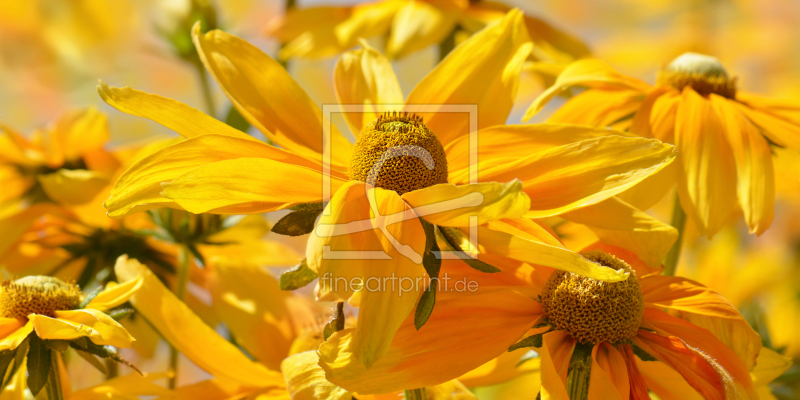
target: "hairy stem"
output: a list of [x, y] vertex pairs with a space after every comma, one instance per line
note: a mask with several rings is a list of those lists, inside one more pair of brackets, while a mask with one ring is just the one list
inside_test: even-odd
[[664, 264], [663, 275], [670, 276], [674, 276], [676, 271], [681, 251], [686, 221], [687, 216], [680, 203], [678, 194], [676, 192], [672, 214], [671, 225], [678, 230], [678, 238], [667, 255]]
[[404, 396], [405, 400], [427, 400], [427, 397], [425, 388], [419, 388], [417, 389], [409, 390], [405, 390], [404, 392]]

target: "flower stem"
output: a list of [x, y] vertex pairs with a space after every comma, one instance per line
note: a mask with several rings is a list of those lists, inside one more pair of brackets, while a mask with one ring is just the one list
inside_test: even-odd
[[48, 400], [63, 400], [63, 389], [61, 383], [61, 379], [60, 362], [59, 357], [62, 355], [57, 351], [51, 349], [51, 367], [46, 387]]
[[[189, 279], [189, 262], [191, 255], [190, 251], [185, 244], [179, 245], [178, 260], [178, 271], [175, 293], [179, 300], [183, 301], [185, 297]], [[178, 375], [178, 371], [179, 351], [174, 347], [170, 347], [170, 358], [169, 362], [170, 368], [173, 374], [169, 381], [169, 388], [173, 389], [176, 387]]]
[[585, 344], [577, 343], [570, 361], [567, 377], [567, 391], [570, 400], [587, 400], [589, 391], [592, 362], [592, 350], [594, 346], [590, 344]]
[[201, 87], [206, 108], [209, 115], [215, 116], [215, 112], [216, 108], [208, 78], [204, 65], [199, 61], [195, 63], [200, 80]]
[[405, 390], [404, 392], [404, 396], [405, 400], [427, 400], [427, 397], [425, 388], [419, 388], [417, 389], [409, 390]]
[[663, 276], [674, 276], [677, 268], [678, 261], [680, 256], [684, 234], [686, 220], [687, 216], [680, 203], [678, 193], [676, 193], [672, 213], [671, 225], [678, 230], [678, 238], [667, 255], [664, 264]]

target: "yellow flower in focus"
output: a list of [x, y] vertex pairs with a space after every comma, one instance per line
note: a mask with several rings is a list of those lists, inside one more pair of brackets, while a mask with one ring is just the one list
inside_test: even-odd
[[595, 126], [611, 126], [627, 130], [644, 137], [653, 137], [676, 146], [680, 156], [675, 168], [662, 174], [656, 184], [647, 186], [655, 190], [650, 196], [663, 196], [670, 187], [676, 173], [681, 206], [699, 231], [710, 238], [718, 232], [738, 206], [743, 210], [745, 220], [751, 232], [760, 235], [769, 227], [773, 219], [774, 197], [774, 177], [771, 144], [800, 151], [800, 104], [766, 98], [738, 90], [736, 81], [714, 57], [686, 52], [662, 70], [655, 86], [621, 74], [599, 60], [583, 60], [573, 63], [560, 75], [555, 84], [539, 97], [527, 111], [526, 118], [530, 118], [559, 93], [573, 86], [588, 87], [586, 91], [569, 100], [550, 118], [550, 122], [587, 124]]
[[106, 116], [93, 108], [66, 114], [46, 129], [35, 132], [30, 139], [6, 126], [0, 126], [0, 184], [4, 189], [0, 195], [0, 213], [5, 215], [29, 204], [41, 202], [52, 202], [69, 205], [80, 205], [88, 202], [110, 183], [113, 173], [121, 165], [117, 157], [102, 148], [109, 138]]
[[[499, 3], [488, 1], [443, 0], [421, 1], [399, 0], [379, 0], [351, 6], [320, 6], [290, 10], [285, 16], [270, 23], [266, 31], [286, 44], [279, 53], [278, 57], [283, 60], [295, 57], [332, 57], [357, 45], [360, 38], [387, 36], [386, 53], [389, 58], [401, 58], [429, 46], [443, 42], [458, 28], [472, 34], [482, 29], [487, 25], [502, 20], [511, 8]], [[536, 61], [551, 63], [565, 63], [589, 55], [589, 50], [580, 40], [557, 29], [540, 19], [525, 15], [524, 23], [535, 46], [531, 58]]]
[[[519, 11], [511, 11], [501, 22], [491, 25], [459, 46], [404, 99], [388, 60], [370, 47], [344, 54], [336, 70], [336, 90], [341, 103], [363, 105], [362, 112], [345, 113], [346, 121], [358, 135], [355, 146], [330, 125], [330, 165], [323, 157], [323, 133], [328, 120], [277, 62], [237, 37], [216, 30], [202, 35], [196, 25], [194, 40], [205, 64], [244, 117], [280, 147], [269, 146], [176, 101], [132, 90], [100, 86], [99, 91], [105, 101], [122, 111], [150, 118], [190, 138], [139, 161], [120, 177], [105, 204], [113, 218], [156, 207], [182, 208], [194, 213], [257, 213], [291, 208], [308, 220], [306, 226], [286, 233], [298, 235], [313, 231], [316, 215], [323, 215], [306, 248], [307, 265], [316, 275], [347, 279], [403, 277], [420, 281], [427, 275], [421, 261], [427, 238], [418, 216], [440, 227], [467, 229], [475, 217], [479, 226], [493, 220], [550, 216], [599, 202], [631, 187], [670, 163], [675, 156], [673, 147], [653, 140], [615, 136], [613, 132], [573, 126], [503, 126], [510, 112], [521, 66], [531, 49]], [[410, 291], [361, 291], [358, 332], [359, 359], [368, 365], [383, 356], [395, 330], [417, 302], [421, 284]], [[514, 235], [514, 226], [499, 224], [498, 240], [483, 244], [480, 253], [498, 252], [606, 280], [624, 279], [624, 275], [598, 266], [569, 251], [543, 231], [512, 245], [499, 237]], [[317, 299], [344, 302], [358, 289], [351, 284], [333, 288], [323, 282], [317, 285]], [[336, 251], [383, 252], [388, 258], [353, 261], [323, 257], [327, 247]], [[470, 129], [481, 129], [479, 183], [473, 183], [470, 155]], [[477, 127], [470, 127], [469, 114], [437, 111], [452, 104], [477, 104]], [[403, 110], [422, 104], [433, 105], [416, 115]], [[402, 112], [384, 113], [372, 105], [391, 105]], [[325, 195], [322, 181], [329, 180], [331, 193]], [[465, 204], [469, 198], [480, 198], [481, 203]]]
[[60, 340], [72, 340], [87, 336], [94, 344], [128, 348], [135, 339], [117, 322], [103, 312], [125, 303], [139, 288], [142, 280], [133, 280], [121, 285], [111, 284], [84, 305], [80, 304], [87, 298], [75, 284], [64, 282], [56, 278], [44, 276], [29, 276], [13, 281], [5, 281], [0, 288], [0, 350], [13, 350], [33, 332], [41, 339]]
[[[618, 399], [649, 399], [648, 390], [663, 398], [693, 398], [699, 395], [706, 399], [757, 398], [750, 375], [761, 349], [761, 340], [733, 306], [717, 293], [686, 278], [661, 276], [660, 271], [649, 268], [630, 252], [600, 243], [584, 250], [585, 256], [608, 267], [631, 271], [629, 279], [619, 282], [603, 282], [571, 273], [527, 264], [511, 263], [499, 274], [479, 274], [460, 261], [444, 260], [443, 269], [450, 278], [450, 291], [441, 288], [435, 311], [423, 330], [417, 331], [409, 317], [394, 336], [389, 352], [369, 369], [351, 362], [354, 329], [336, 332], [319, 348], [320, 360], [330, 382], [360, 393], [388, 393], [402, 386], [423, 387], [434, 382], [452, 379], [510, 349], [535, 347], [541, 358], [541, 398], [572, 399], [588, 394], [589, 398]], [[463, 279], [479, 282], [475, 292], [457, 292], [455, 284]], [[610, 254], [623, 256], [630, 264]]]

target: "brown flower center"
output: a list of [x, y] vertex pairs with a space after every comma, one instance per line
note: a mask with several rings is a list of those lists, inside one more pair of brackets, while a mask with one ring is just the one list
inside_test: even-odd
[[718, 59], [710, 56], [688, 52], [678, 57], [659, 73], [657, 81], [659, 85], [670, 86], [680, 90], [687, 86], [691, 87], [699, 94], [706, 96], [712, 93], [731, 99], [735, 98], [736, 92], [736, 78], [730, 79], [727, 72]]
[[349, 171], [349, 179], [365, 182], [374, 186], [394, 191], [401, 195], [405, 193], [438, 184], [447, 182], [447, 162], [443, 148], [436, 135], [423, 124], [422, 118], [414, 114], [393, 112], [387, 112], [366, 126], [356, 142], [352, 156]]
[[0, 286], [0, 315], [5, 318], [16, 318], [25, 321], [30, 314], [38, 314], [50, 317], [55, 317], [55, 311], [64, 310], [71, 310], [77, 308], [81, 301], [81, 293], [77, 285], [73, 283], [66, 283], [56, 278], [45, 276], [27, 276], [14, 281], [4, 281]]
[[564, 271], [556, 271], [549, 277], [541, 296], [543, 306], [548, 319], [556, 329], [565, 331], [580, 342], [596, 344], [601, 342], [616, 343], [632, 337], [636, 334], [643, 317], [644, 303], [638, 278], [628, 264], [602, 251], [595, 250], [582, 253], [584, 257], [603, 266], [617, 270], [622, 269], [631, 273], [628, 279], [620, 282], [605, 282]]

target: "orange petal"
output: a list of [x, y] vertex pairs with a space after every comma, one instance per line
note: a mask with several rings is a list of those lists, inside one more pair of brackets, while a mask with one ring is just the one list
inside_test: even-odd
[[369, 369], [365, 368], [352, 352], [353, 329], [348, 329], [336, 333], [320, 347], [320, 361], [330, 381], [346, 389], [364, 394], [389, 393], [411, 387], [426, 387], [452, 380], [502, 354], [527, 331], [542, 312], [541, 304], [512, 290], [496, 289], [479, 289], [475, 292], [439, 292], [434, 310], [426, 324], [418, 331], [414, 326], [414, 314], [410, 315], [397, 332], [387, 353]]
[[619, 344], [617, 348], [624, 360], [625, 365], [627, 369], [627, 374], [630, 386], [630, 400], [649, 400], [650, 398], [648, 391], [647, 384], [638, 367], [636, 358], [630, 345], [628, 344]]
[[800, 110], [794, 101], [788, 102], [760, 97], [755, 95], [738, 92], [736, 100], [745, 104], [734, 103], [754, 124], [761, 128], [761, 132], [773, 142], [779, 145], [800, 151]]
[[541, 379], [542, 383], [541, 390], [541, 394], [542, 400], [570, 400], [566, 390], [567, 382], [567, 374], [570, 361], [576, 342], [570, 335], [563, 331], [554, 331], [543, 335], [543, 344], [540, 355], [541, 359]]
[[626, 365], [626, 361], [620, 353], [611, 345], [607, 343], [601, 343], [594, 346], [592, 353], [592, 363], [588, 398], [591, 400], [613, 399], [628, 400], [630, 396], [630, 384]]
[[688, 217], [693, 221], [700, 232], [711, 238], [724, 224], [733, 212], [736, 204], [736, 173], [733, 155], [727, 140], [719, 117], [709, 102], [690, 88], [685, 88], [675, 121], [675, 143], [679, 153], [678, 186], [681, 204]]

